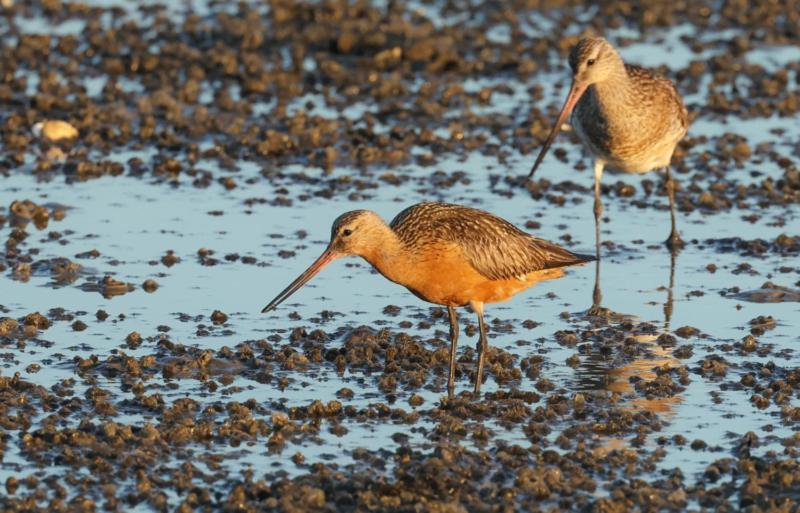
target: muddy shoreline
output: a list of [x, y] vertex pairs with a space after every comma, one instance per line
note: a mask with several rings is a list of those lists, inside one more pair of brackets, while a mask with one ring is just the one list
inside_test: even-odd
[[[602, 2], [590, 8], [577, 2], [192, 2], [188, 4], [42, 1], [5, 3], [2, 8], [0, 208], [0, 500], [3, 511], [442, 511], [795, 511], [800, 505], [800, 338], [800, 14], [786, 2]], [[455, 398], [447, 399], [447, 314], [376, 278], [360, 261], [342, 262], [272, 314], [260, 316], [258, 310], [323, 248], [332, 218], [346, 210], [369, 207], [388, 217], [419, 200], [444, 200], [486, 208], [543, 237], [584, 253], [593, 243], [589, 163], [572, 133], [562, 134], [534, 182], [524, 179], [568, 88], [565, 53], [584, 34], [605, 34], [631, 62], [653, 67], [676, 82], [693, 122], [675, 157], [680, 228], [689, 245], [673, 260], [661, 246], [669, 221], [663, 177], [609, 175], [604, 180], [603, 315], [588, 315], [594, 275], [589, 266], [487, 311], [491, 348], [483, 397], [468, 394], [475, 372], [477, 325], [463, 313]]]

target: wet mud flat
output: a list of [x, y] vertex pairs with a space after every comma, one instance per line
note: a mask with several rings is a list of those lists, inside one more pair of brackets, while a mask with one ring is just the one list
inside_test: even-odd
[[[795, 511], [800, 507], [800, 207], [800, 14], [787, 2], [603, 2], [590, 8], [569, 2], [257, 2], [129, 3], [93, 0], [87, 2], [33, 1], [2, 7], [0, 181], [0, 506], [6, 511]], [[663, 176], [605, 177], [601, 315], [588, 315], [595, 275], [590, 265], [487, 311], [490, 348], [483, 396], [468, 394], [475, 373], [477, 325], [463, 313], [455, 398], [446, 396], [448, 349], [446, 310], [421, 303], [356, 260], [338, 263], [276, 312], [261, 317], [258, 310], [324, 247], [332, 218], [346, 210], [369, 207], [387, 218], [413, 202], [435, 199], [483, 207], [568, 248], [585, 252], [593, 243], [589, 162], [572, 134], [563, 134], [533, 183], [524, 178], [568, 87], [565, 53], [583, 34], [607, 35], [627, 60], [655, 68], [677, 82], [693, 122], [674, 159], [680, 227], [688, 247], [672, 258], [661, 244], [669, 229]]]

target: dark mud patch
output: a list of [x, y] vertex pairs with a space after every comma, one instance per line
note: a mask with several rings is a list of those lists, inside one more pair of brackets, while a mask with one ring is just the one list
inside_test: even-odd
[[748, 257], [757, 257], [761, 258], [772, 255], [783, 257], [790, 257], [800, 255], [800, 236], [791, 236], [782, 234], [772, 240], [758, 239], [752, 239], [748, 240], [737, 237], [720, 239], [711, 239], [704, 241], [704, 245], [709, 245], [715, 248], [722, 253], [734, 253]]
[[737, 292], [727, 296], [740, 300], [758, 303], [773, 303], [796, 302], [800, 302], [800, 289], [795, 289], [788, 287], [777, 285], [771, 282], [765, 282], [759, 289]]

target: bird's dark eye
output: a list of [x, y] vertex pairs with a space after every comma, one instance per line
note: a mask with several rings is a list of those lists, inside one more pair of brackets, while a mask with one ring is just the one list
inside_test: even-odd
[[591, 66], [595, 64], [595, 59], [589, 59], [587, 62], [587, 66]]
[[350, 229], [345, 229], [342, 231], [342, 235], [345, 237], [349, 236], [352, 234], [352, 230]]

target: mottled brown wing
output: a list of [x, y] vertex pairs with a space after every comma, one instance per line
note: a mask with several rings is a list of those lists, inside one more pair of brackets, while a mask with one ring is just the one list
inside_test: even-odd
[[421, 203], [408, 208], [396, 216], [390, 225], [403, 243], [416, 248], [443, 242], [456, 243], [461, 249], [464, 256], [477, 272], [493, 280], [509, 279], [522, 276], [535, 271], [578, 264], [592, 258], [574, 254], [552, 243], [532, 236], [520, 230], [510, 223], [487, 212], [467, 207], [443, 203]]
[[648, 86], [639, 89], [658, 95], [650, 99], [650, 101], [670, 106], [671, 112], [665, 114], [675, 121], [680, 124], [684, 135], [688, 128], [688, 112], [676, 87], [672, 81], [665, 77], [660, 76], [647, 69], [637, 65], [625, 64], [626, 71], [629, 77], [638, 83]]

